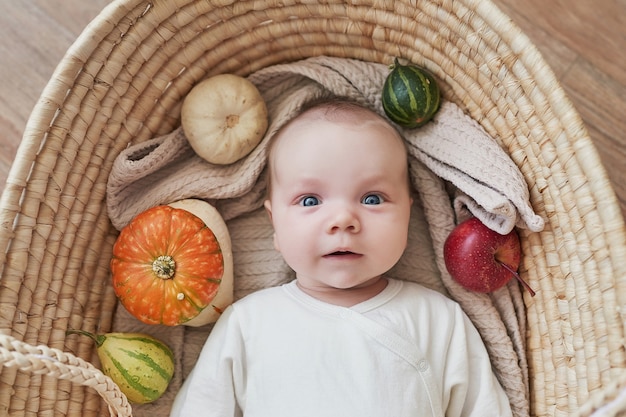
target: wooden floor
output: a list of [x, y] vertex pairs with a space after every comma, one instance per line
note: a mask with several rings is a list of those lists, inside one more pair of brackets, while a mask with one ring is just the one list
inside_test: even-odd
[[[538, 47], [552, 68], [582, 117], [606, 167], [620, 203], [623, 216], [626, 209], [626, 0], [524, 0], [494, 0], [496, 4], [518, 24]], [[29, 114], [54, 69], [66, 50], [89, 21], [107, 4], [110, 0], [0, 0], [0, 190], [2, 190]]]

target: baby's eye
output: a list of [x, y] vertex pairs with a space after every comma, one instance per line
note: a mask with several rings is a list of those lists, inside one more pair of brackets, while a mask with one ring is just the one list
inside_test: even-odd
[[384, 200], [381, 195], [375, 194], [369, 194], [365, 196], [364, 196], [362, 200], [362, 203], [368, 205], [376, 205], [381, 204], [385, 201]]
[[319, 204], [319, 200], [317, 197], [311, 196], [304, 196], [300, 201], [300, 205], [306, 207], [315, 206]]

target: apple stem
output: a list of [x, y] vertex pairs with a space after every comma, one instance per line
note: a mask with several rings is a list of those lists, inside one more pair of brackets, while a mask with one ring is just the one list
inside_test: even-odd
[[516, 278], [530, 294], [533, 298], [534, 297], [536, 293], [535, 292], [525, 280], [521, 278], [521, 277], [513, 268], [506, 264], [498, 260], [497, 260], [501, 265], [516, 277]]

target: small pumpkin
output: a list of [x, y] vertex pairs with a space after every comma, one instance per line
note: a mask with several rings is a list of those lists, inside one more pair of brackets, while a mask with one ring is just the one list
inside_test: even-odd
[[173, 376], [175, 368], [173, 352], [165, 343], [149, 335], [141, 333], [118, 333], [94, 334], [81, 330], [68, 330], [67, 334], [79, 334], [90, 337], [96, 343], [96, 351], [102, 367], [102, 372], [114, 381], [130, 402], [141, 404], [153, 402], [162, 396], [166, 391]]
[[434, 77], [426, 69], [412, 65], [401, 65], [396, 57], [391, 71], [388, 75], [383, 86], [382, 97], [382, 103], [384, 111], [391, 120], [404, 127], [411, 128], [422, 126], [432, 118], [439, 108], [440, 102], [440, 90]]
[[205, 201], [197, 199], [184, 199], [169, 204], [170, 207], [186, 210], [201, 219], [211, 230], [214, 234], [220, 246], [223, 260], [224, 270], [217, 293], [210, 304], [210, 308], [206, 308], [195, 318], [191, 320], [185, 325], [195, 326], [199, 326], [216, 321], [226, 307], [233, 303], [234, 297], [234, 264], [230, 234], [226, 224], [217, 209]]
[[169, 205], [156, 206], [137, 215], [120, 233], [113, 247], [113, 255], [110, 263], [114, 290], [122, 305], [134, 316], [143, 322], [152, 324], [201, 326], [216, 321], [222, 310], [232, 302], [233, 282], [233, 273], [231, 243], [225, 223], [215, 208], [202, 200], [184, 200]]
[[268, 114], [265, 102], [255, 85], [245, 78], [232, 74], [221, 74], [209, 78], [194, 86], [185, 98], [181, 110], [181, 125], [190, 145], [197, 154], [210, 163], [224, 165], [233, 163], [250, 153], [260, 142], [268, 126]]

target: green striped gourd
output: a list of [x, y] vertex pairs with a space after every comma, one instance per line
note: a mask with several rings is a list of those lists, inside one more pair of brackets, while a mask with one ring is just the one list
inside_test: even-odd
[[159, 398], [166, 390], [173, 376], [174, 370], [174, 357], [170, 348], [162, 342], [155, 338], [146, 334], [138, 333], [120, 333], [94, 334], [80, 330], [69, 330], [68, 334], [74, 333], [88, 336], [96, 343], [97, 353], [101, 363], [103, 373], [111, 378], [119, 387], [130, 402], [141, 404], [151, 402]]
[[440, 93], [439, 88], [433, 76], [425, 69], [411, 65], [401, 65], [396, 58], [394, 64], [384, 83], [382, 94], [382, 103], [385, 112], [390, 119], [401, 126], [408, 128], [415, 128], [423, 125], [431, 119], [438, 110], [440, 102]]

